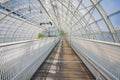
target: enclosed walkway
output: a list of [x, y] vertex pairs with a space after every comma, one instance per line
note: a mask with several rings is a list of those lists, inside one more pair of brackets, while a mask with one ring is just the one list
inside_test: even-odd
[[47, 58], [45, 61], [39, 68], [36, 72], [31, 79], [32, 80], [95, 80], [95, 79], [92, 74], [87, 68], [80, 58], [77, 55], [70, 46], [66, 40], [61, 40], [51, 53]]
[[0, 80], [120, 80], [120, 0], [0, 0]]

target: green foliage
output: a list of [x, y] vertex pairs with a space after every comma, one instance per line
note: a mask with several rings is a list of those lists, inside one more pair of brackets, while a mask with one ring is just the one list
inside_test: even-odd
[[64, 37], [68, 35], [62, 30], [60, 32], [60, 36]]
[[40, 33], [39, 33], [37, 37], [38, 39], [41, 38], [45, 37], [45, 35], [44, 35]]

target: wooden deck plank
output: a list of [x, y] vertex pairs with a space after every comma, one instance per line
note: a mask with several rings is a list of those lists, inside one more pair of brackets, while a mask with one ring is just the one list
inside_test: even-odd
[[68, 44], [66, 40], [62, 40], [56, 47], [53, 52], [49, 56], [44, 63], [36, 72], [31, 79], [32, 80], [95, 80], [95, 79], [91, 73], [84, 64], [81, 60], [72, 49], [69, 44]]

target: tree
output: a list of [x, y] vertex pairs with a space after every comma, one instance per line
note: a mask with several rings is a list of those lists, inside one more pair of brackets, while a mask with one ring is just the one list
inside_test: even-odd
[[41, 38], [46, 37], [44, 36], [46, 35], [39, 33], [37, 37], [38, 39]]
[[60, 36], [65, 37], [68, 35], [62, 30], [60, 32]]

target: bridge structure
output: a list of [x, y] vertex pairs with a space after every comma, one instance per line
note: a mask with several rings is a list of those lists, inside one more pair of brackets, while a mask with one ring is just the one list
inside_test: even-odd
[[120, 21], [120, 0], [0, 0], [0, 80], [120, 80]]

